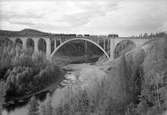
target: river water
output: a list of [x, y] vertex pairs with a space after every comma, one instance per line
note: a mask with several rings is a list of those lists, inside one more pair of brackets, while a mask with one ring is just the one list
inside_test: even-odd
[[[2, 115], [28, 115], [28, 104], [26, 104], [20, 107], [17, 107], [10, 111], [4, 110], [3, 111]], [[73, 82], [71, 81], [75, 81], [76, 79], [75, 74], [74, 76], [73, 71], [69, 72], [64, 76], [69, 79], [65, 81], [62, 81], [63, 85], [69, 85]], [[60, 92], [58, 91], [62, 89], [60, 88], [61, 89], [57, 88], [59, 89], [54, 89], [56, 90], [50, 93], [52, 93], [51, 98], [53, 103], [54, 101], [53, 105], [57, 104], [56, 103], [55, 99], [56, 98], [57, 101], [58, 99], [57, 98], [61, 97], [60, 98], [63, 96], [61, 94], [57, 95], [56, 92]], [[46, 96], [45, 99], [42, 101], [38, 100], [40, 105], [42, 103], [46, 100]], [[78, 65], [77, 63], [76, 65]]]

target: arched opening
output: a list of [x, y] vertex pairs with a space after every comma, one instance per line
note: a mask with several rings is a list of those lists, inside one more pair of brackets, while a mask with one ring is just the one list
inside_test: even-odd
[[[71, 39], [64, 42], [57, 47], [53, 52], [51, 56], [53, 61], [55, 62], [56, 60], [54, 59], [61, 59], [64, 61], [62, 62], [69, 61], [71, 64], [71, 62], [78, 63], [96, 62], [98, 59], [100, 57], [104, 55], [109, 59], [109, 57], [108, 55], [102, 47], [98, 44], [91, 40], [82, 38], [74, 38], [76, 39]], [[68, 59], [67, 60], [63, 60], [63, 58], [64, 56], [64, 59]]]
[[34, 41], [30, 38], [28, 38], [26, 44], [28, 51], [28, 53], [29, 51], [31, 55], [34, 51]]
[[21, 39], [17, 38], [15, 41], [15, 45], [20, 47], [21, 49], [23, 47], [23, 43]]
[[0, 47], [5, 46], [11, 46], [13, 44], [12, 40], [11, 40], [7, 37], [2, 37], [0, 40]]
[[114, 50], [114, 58], [117, 58], [122, 55], [131, 50], [135, 47], [136, 47], [136, 45], [133, 41], [129, 40], [123, 40], [119, 42], [116, 46]]
[[38, 50], [43, 52], [46, 53], [46, 41], [44, 39], [40, 38], [38, 42]]

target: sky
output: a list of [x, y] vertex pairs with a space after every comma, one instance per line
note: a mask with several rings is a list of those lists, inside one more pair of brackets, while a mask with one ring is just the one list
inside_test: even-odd
[[145, 32], [150, 33], [159, 32], [163, 31], [167, 32], [167, 0], [0, 0], [0, 29], [7, 30], [16, 30], [18, 31], [26, 28], [30, 28], [40, 30], [45, 32], [58, 33], [65, 33], [88, 34], [105, 35], [108, 34], [118, 34], [121, 36], [125, 36], [138, 35]]

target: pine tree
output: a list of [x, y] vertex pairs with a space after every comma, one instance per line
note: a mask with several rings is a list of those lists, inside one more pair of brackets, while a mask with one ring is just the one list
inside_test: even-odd
[[39, 104], [36, 98], [34, 96], [30, 99], [29, 106], [29, 110], [28, 115], [39, 115]]

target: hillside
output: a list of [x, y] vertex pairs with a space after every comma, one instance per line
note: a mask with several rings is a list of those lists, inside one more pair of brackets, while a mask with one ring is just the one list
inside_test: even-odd
[[[74, 65], [65, 68], [76, 70], [72, 75], [76, 82], [72, 86], [70, 85], [56, 91], [53, 98], [53, 104], [55, 109], [57, 113], [64, 111], [62, 115], [66, 113], [70, 112], [74, 115], [78, 115], [79, 110], [81, 114], [94, 115], [148, 115], [163, 115], [166, 109], [167, 99], [167, 86], [166, 82], [167, 78], [167, 45], [167, 39], [163, 38], [153, 40], [145, 44], [141, 48], [136, 48], [130, 51], [116, 59], [112, 61], [99, 66], [93, 65], [86, 65], [78, 66], [74, 67]], [[69, 108], [65, 109], [62, 108]]]
[[30, 36], [28, 37], [32, 36], [36, 36], [40, 37], [45, 36], [52, 36], [50, 37], [57, 36], [71, 36], [75, 37], [77, 35], [73, 34], [55, 34], [44, 32], [38, 30], [32, 29], [24, 29], [20, 31], [14, 31], [4, 30], [0, 30], [0, 36], [12, 37], [17, 36]]

